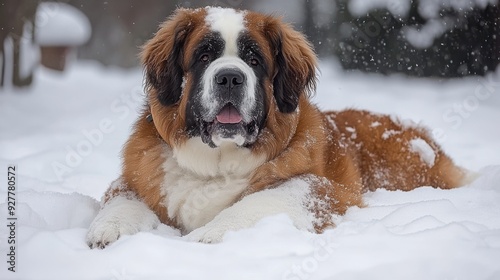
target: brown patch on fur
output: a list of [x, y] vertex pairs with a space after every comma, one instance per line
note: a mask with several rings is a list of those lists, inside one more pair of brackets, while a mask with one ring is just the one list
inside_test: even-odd
[[268, 124], [252, 150], [256, 153], [265, 153], [268, 157], [268, 161], [256, 169], [250, 181], [250, 187], [247, 193], [258, 191], [287, 179], [291, 178], [297, 175], [309, 173], [316, 174], [321, 176], [323, 173], [324, 162], [323, 155], [318, 152], [326, 149], [326, 136], [322, 128], [317, 124], [322, 122], [320, 112], [314, 107], [310, 105], [306, 99], [302, 99], [299, 106], [300, 113], [285, 114], [279, 113], [274, 109], [268, 114]]
[[[403, 124], [399, 121], [394, 121], [390, 116], [373, 114], [365, 111], [347, 110], [346, 111], [325, 113], [325, 115], [333, 120], [337, 127], [340, 134], [340, 141], [353, 148], [363, 179], [364, 190], [372, 191], [378, 188], [383, 188], [391, 190], [401, 190], [408, 191], [420, 186], [432, 186], [444, 189], [449, 189], [459, 185], [464, 175], [462, 170], [454, 165], [451, 160], [432, 139], [426, 129], [415, 125]], [[422, 139], [431, 147], [435, 155], [435, 163], [430, 166], [421, 159], [419, 154], [411, 150], [410, 141], [415, 139]]]
[[[248, 12], [245, 17], [246, 21], [247, 31], [253, 39], [257, 41], [260, 47], [268, 65], [274, 66], [270, 70], [269, 75], [274, 77], [278, 71], [291, 71], [289, 77], [294, 76], [292, 85], [297, 85], [299, 89], [306, 90], [304, 93], [314, 92], [316, 83], [316, 75], [317, 59], [312, 46], [305, 38], [303, 34], [295, 30], [288, 24], [281, 21], [281, 19], [276, 17], [252, 12]], [[276, 69], [276, 58], [281, 51], [284, 56], [289, 69]]]
[[161, 87], [162, 80], [174, 79], [178, 80], [182, 79], [182, 70], [186, 71], [186, 64], [184, 58], [190, 57], [184, 54], [192, 51], [193, 42], [189, 45], [190, 41], [197, 41], [206, 33], [205, 20], [206, 11], [203, 9], [194, 10], [186, 9], [177, 9], [174, 14], [161, 24], [157, 32], [143, 47], [141, 54], [142, 63], [145, 67], [147, 87], [149, 89]]
[[173, 225], [174, 223], [169, 219], [167, 211], [161, 202], [166, 198], [161, 192], [160, 186], [163, 182], [165, 173], [162, 167], [165, 161], [164, 154], [166, 147], [165, 142], [161, 139], [152, 123], [146, 121], [147, 110], [136, 124], [134, 132], [125, 146], [124, 151], [124, 161], [122, 178], [127, 184], [128, 188], [136, 192], [138, 197], [146, 203], [158, 216], [163, 223]]
[[[144, 45], [141, 55], [143, 63], [145, 67], [148, 97], [149, 104], [154, 123], [158, 132], [167, 143], [172, 147], [183, 144], [188, 139], [185, 130], [185, 115], [188, 98], [185, 93], [189, 92], [193, 84], [192, 78], [187, 71], [190, 59], [198, 43], [208, 31], [205, 22], [206, 11], [202, 9], [193, 10], [187, 9], [178, 9], [170, 18], [161, 25], [155, 36]], [[160, 99], [166, 100], [173, 103], [168, 106], [161, 104]], [[182, 82], [184, 86], [181, 92]]]
[[[253, 39], [257, 41], [263, 52], [268, 66], [269, 64], [268, 74], [272, 84], [271, 96], [274, 96], [274, 103], [280, 112], [293, 113], [302, 95], [308, 96], [315, 91], [316, 83], [316, 75], [317, 59], [312, 46], [305, 38], [303, 34], [295, 30], [289, 25], [283, 22], [278, 18], [272, 16], [264, 15], [258, 13], [248, 12], [245, 17], [247, 24], [248, 32]], [[276, 107], [270, 107], [273, 111]]]

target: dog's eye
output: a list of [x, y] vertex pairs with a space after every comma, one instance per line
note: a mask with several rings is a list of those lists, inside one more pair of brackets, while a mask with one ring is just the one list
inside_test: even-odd
[[209, 61], [210, 60], [210, 56], [207, 54], [203, 54], [202, 56], [201, 54], [200, 61], [203, 62], [204, 62], [204, 63]]
[[258, 66], [260, 64], [258, 60], [255, 58], [251, 58], [250, 60], [250, 64], [253, 66]]

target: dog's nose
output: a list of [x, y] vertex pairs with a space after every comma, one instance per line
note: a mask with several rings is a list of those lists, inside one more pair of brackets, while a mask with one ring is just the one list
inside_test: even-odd
[[215, 79], [218, 85], [229, 88], [233, 88], [237, 86], [239, 86], [243, 84], [245, 80], [245, 77], [243, 73], [238, 70], [234, 69], [223, 69], [217, 73]]

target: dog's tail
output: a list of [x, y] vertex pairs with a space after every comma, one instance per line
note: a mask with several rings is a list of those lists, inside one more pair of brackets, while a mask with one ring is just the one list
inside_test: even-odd
[[480, 177], [480, 173], [470, 170], [463, 168], [462, 169], [463, 175], [459, 186], [462, 186], [469, 185], [473, 182], [478, 178]]

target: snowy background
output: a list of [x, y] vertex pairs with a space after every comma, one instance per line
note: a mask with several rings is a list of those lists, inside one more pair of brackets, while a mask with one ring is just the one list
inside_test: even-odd
[[[425, 79], [342, 72], [335, 60], [323, 60], [319, 88], [314, 100], [322, 109], [339, 109], [351, 107], [398, 115], [429, 126], [446, 151], [462, 166], [480, 173], [480, 177], [471, 185], [447, 191], [424, 187], [411, 192], [392, 192], [381, 190], [365, 195], [368, 208], [351, 208], [345, 216], [337, 218], [337, 227], [319, 235], [296, 230], [287, 216], [275, 216], [263, 220], [253, 228], [227, 234], [221, 244], [199, 244], [184, 240], [176, 230], [163, 226], [156, 230], [123, 237], [104, 250], [90, 250], [84, 241], [87, 228], [98, 210], [98, 201], [110, 182], [118, 176], [120, 168], [120, 150], [142, 105], [142, 74], [140, 69], [127, 70], [104, 68], [93, 62], [79, 62], [64, 73], [39, 68], [32, 89], [0, 91], [0, 168], [0, 182], [6, 182], [7, 164], [16, 164], [18, 168], [17, 211], [18, 220], [17, 237], [17, 273], [7, 272], [5, 260], [0, 269], [0, 279], [451, 279], [500, 279], [500, 130], [498, 124], [500, 117], [500, 70], [483, 78], [474, 77], [450, 80]], [[5, 259], [7, 227], [2, 226], [0, 249]], [[6, 222], [6, 204], [0, 204], [0, 221]], [[0, 190], [1, 201], [5, 201], [6, 191], [6, 186]]]

